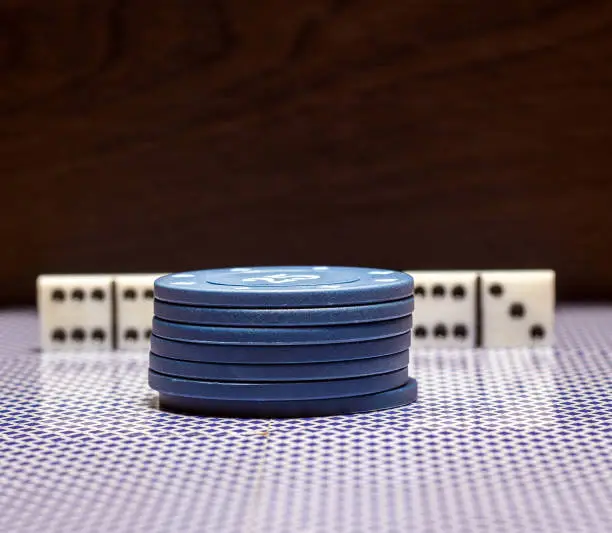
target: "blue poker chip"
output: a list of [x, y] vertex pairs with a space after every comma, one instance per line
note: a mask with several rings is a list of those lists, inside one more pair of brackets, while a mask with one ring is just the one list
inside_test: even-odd
[[167, 339], [194, 342], [218, 344], [271, 345], [319, 344], [355, 342], [395, 336], [409, 331], [412, 326], [412, 315], [398, 319], [352, 325], [319, 326], [303, 327], [280, 327], [274, 328], [250, 327], [202, 326], [170, 322], [154, 317], [152, 325], [152, 334]]
[[403, 369], [379, 375], [346, 379], [294, 382], [236, 382], [206, 381], [175, 377], [149, 370], [149, 383], [150, 387], [162, 393], [174, 395], [189, 396], [221, 400], [254, 400], [259, 401], [278, 400], [323, 399], [356, 396], [376, 393], [399, 387], [405, 384], [409, 379], [407, 367]]
[[162, 301], [203, 306], [213, 306], [246, 308], [287, 307], [291, 308], [339, 306], [376, 303], [406, 298], [412, 295], [414, 283], [410, 275], [398, 271], [352, 267], [310, 266], [291, 266], [287, 267], [261, 267], [218, 269], [196, 271], [172, 274], [156, 279], [154, 286], [155, 297]]
[[410, 377], [405, 384], [394, 389], [373, 394], [341, 398], [316, 400], [260, 401], [236, 400], [220, 400], [165, 393], [159, 393], [159, 402], [160, 408], [174, 412], [212, 416], [248, 418], [287, 418], [343, 415], [389, 409], [404, 406], [417, 401], [417, 381]]
[[245, 364], [207, 363], [188, 361], [183, 361], [159, 356], [151, 352], [149, 359], [149, 368], [159, 373], [179, 377], [210, 381], [245, 381], [250, 382], [257, 381], [261, 382], [270, 381], [298, 381], [352, 378], [387, 373], [406, 368], [409, 362], [409, 352], [406, 351], [390, 355], [360, 359], [322, 363], [284, 364]]
[[251, 326], [293, 326], [347, 324], [371, 322], [394, 319], [410, 315], [414, 309], [414, 297], [374, 304], [333, 307], [305, 308], [243, 308], [205, 307], [174, 304], [158, 300], [154, 301], [154, 313], [156, 317], [171, 321], [191, 324], [206, 325]]
[[308, 345], [270, 345], [266, 346], [250, 345], [216, 344], [194, 343], [165, 339], [151, 335], [151, 351], [156, 354], [168, 358], [197, 362], [239, 364], [296, 364], [341, 361], [349, 359], [360, 359], [388, 355], [408, 350], [411, 344], [411, 334], [410, 332], [387, 338], [360, 342]]

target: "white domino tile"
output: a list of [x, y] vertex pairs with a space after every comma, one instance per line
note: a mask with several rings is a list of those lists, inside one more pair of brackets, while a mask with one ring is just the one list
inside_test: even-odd
[[470, 271], [408, 271], [415, 278], [415, 308], [413, 320], [413, 348], [467, 348], [474, 347], [476, 341], [477, 319], [476, 313], [477, 303], [477, 273]]
[[153, 303], [154, 299], [153, 290], [154, 281], [163, 274], [126, 274], [115, 276], [115, 288], [116, 318], [115, 323], [117, 339], [117, 350], [129, 350], [144, 351], [148, 349], [150, 340], [153, 312]]
[[40, 275], [37, 280], [37, 299], [39, 315], [41, 346], [43, 351], [74, 350], [86, 351], [107, 350], [112, 347], [112, 275]]
[[555, 273], [551, 270], [514, 270], [506, 271], [481, 271], [481, 325], [482, 345], [487, 348], [499, 348], [525, 346], [545, 346], [552, 345], [554, 338], [555, 296]]

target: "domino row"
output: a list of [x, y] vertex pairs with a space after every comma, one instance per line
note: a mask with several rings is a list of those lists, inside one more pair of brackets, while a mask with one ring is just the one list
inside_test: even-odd
[[[413, 332], [413, 348], [471, 348], [476, 347], [497, 348], [523, 346], [546, 346], [554, 342], [555, 274], [550, 270], [499, 270], [495, 271], [408, 271], [415, 279], [415, 306]], [[125, 274], [121, 275], [40, 275], [37, 281], [37, 299], [41, 337], [41, 347], [44, 351], [73, 350], [148, 350], [154, 304], [153, 281], [162, 274]]]

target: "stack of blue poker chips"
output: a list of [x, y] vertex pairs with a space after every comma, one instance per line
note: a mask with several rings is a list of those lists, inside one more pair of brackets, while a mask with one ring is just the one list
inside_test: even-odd
[[160, 406], [167, 409], [220, 416], [271, 417], [319, 416], [379, 410], [409, 404], [417, 398], [416, 381], [408, 375], [409, 353], [414, 302], [412, 277], [402, 272], [351, 267], [299, 267], [295, 266], [216, 269], [173, 274], [159, 278], [156, 283], [148, 384], [159, 393]]

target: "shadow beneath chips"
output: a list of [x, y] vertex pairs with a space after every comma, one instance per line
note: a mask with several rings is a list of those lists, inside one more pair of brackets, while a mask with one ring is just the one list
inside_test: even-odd
[[162, 410], [159, 405], [159, 399], [157, 395], [152, 395], [144, 399], [140, 402], [139, 403], [145, 407], [156, 410], [156, 411], [160, 411]]

